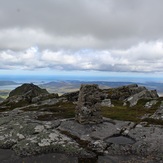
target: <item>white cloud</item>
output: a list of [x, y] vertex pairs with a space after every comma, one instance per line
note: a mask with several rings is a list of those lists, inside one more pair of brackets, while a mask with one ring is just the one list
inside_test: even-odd
[[125, 50], [120, 50], [122, 49], [116, 50], [81, 50], [77, 51], [71, 50], [59, 50], [55, 51], [49, 50], [40, 50], [36, 47], [32, 47], [24, 51], [16, 51], [6, 50], [0, 51], [0, 59], [1, 63], [0, 68], [3, 69], [29, 69], [31, 70], [43, 68], [67, 70], [88, 70], [107, 71], [130, 72], [130, 71], [139, 72], [163, 72], [163, 42], [158, 41], [156, 42], [151, 42], [147, 43], [143, 42], [137, 45]]

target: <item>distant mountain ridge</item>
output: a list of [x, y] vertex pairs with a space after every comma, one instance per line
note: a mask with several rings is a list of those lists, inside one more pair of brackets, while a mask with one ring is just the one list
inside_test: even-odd
[[[46, 89], [50, 92], [56, 92], [61, 94], [74, 91], [77, 90], [79, 90], [81, 84], [97, 84], [102, 88], [113, 88], [127, 85], [134, 84], [134, 82], [118, 82], [102, 81], [84, 81], [70, 80], [68, 81], [54, 81], [47, 83], [39, 85], [41, 88], [45, 88]], [[149, 89], [156, 89], [159, 94], [163, 94], [163, 83], [149, 82], [145, 83], [137, 83], [138, 85], [147, 87]]]
[[[134, 82], [121, 82], [114, 81], [116, 82], [108, 81], [87, 81], [69, 80], [62, 81], [56, 80], [58, 81], [53, 81], [46, 83], [38, 84], [36, 83], [39, 87], [47, 89], [50, 93], [59, 93], [60, 95], [66, 93], [75, 91], [79, 90], [81, 84], [98, 84], [100, 88], [106, 89], [109, 88], [113, 88], [122, 86], [127, 85], [134, 84]], [[148, 82], [144, 83], [139, 82], [138, 85], [147, 87], [149, 89], [156, 89], [158, 93], [162, 96], [163, 96], [163, 83], [152, 82]], [[4, 87], [14, 85], [16, 89], [17, 86], [16, 85], [20, 85], [21, 84], [13, 81], [9, 81], [5, 80], [7, 81], [0, 81], [0, 86]], [[7, 89], [5, 88], [1, 88], [1, 91], [0, 95], [5, 94], [2, 91]], [[11, 90], [14, 89], [13, 87]], [[5, 93], [6, 95], [6, 92]]]

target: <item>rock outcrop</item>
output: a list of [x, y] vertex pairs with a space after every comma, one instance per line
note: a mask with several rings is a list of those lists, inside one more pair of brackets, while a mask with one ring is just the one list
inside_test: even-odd
[[32, 84], [24, 84], [18, 87], [9, 93], [9, 98], [13, 96], [20, 96], [18, 95], [23, 96], [25, 96], [30, 98], [30, 99], [37, 96], [41, 94], [48, 94], [48, 91], [46, 89], [42, 89], [36, 85], [35, 85], [31, 83]]
[[156, 111], [150, 118], [158, 120], [163, 120], [163, 100], [160, 105], [160, 106]]
[[24, 84], [21, 86], [17, 87], [17, 88], [10, 92], [9, 97], [0, 104], [0, 106], [1, 106], [11, 109], [18, 107], [19, 107], [31, 104], [33, 101], [37, 101], [36, 98], [37, 97], [39, 98], [37, 99], [43, 100], [45, 97], [45, 99], [49, 99], [51, 95], [50, 95], [46, 89], [42, 89], [37, 86], [33, 84]]
[[98, 85], [92, 84], [94, 85], [81, 85], [80, 92], [79, 91], [79, 96], [76, 109], [76, 113], [75, 118], [78, 122], [83, 124], [92, 123], [98, 123], [102, 122], [102, 118], [100, 106], [101, 98], [100, 89], [99, 91]]
[[[155, 100], [156, 99], [159, 97], [156, 90], [149, 90], [145, 87], [141, 86], [139, 86], [136, 84], [130, 84], [132, 85], [128, 85], [115, 88], [103, 89], [99, 89], [99, 92], [101, 92], [101, 104], [102, 106], [106, 106], [113, 107], [113, 106], [111, 103], [112, 100], [116, 100], [124, 102], [124, 105], [128, 103], [131, 107], [137, 104], [137, 102], [141, 99]], [[66, 93], [61, 96], [69, 101], [73, 102], [77, 102], [79, 95], [79, 91], [74, 91], [76, 92]]]
[[108, 89], [103, 91], [108, 93], [108, 98], [112, 100], [117, 100], [124, 101], [125, 103], [127, 102], [132, 106], [136, 105], [139, 100], [142, 99], [157, 99], [159, 97], [156, 90], [149, 90], [145, 87], [141, 86], [139, 86], [136, 84], [131, 84], [133, 85], [129, 85], [116, 88], [114, 88]]
[[156, 100], [152, 100], [148, 102], [147, 102], [144, 107], [148, 109], [149, 109], [154, 105], [156, 105], [158, 101]]
[[133, 95], [132, 95], [123, 101], [128, 102], [129, 102], [129, 103], [131, 107], [136, 105], [139, 100], [142, 99], [149, 99], [149, 100], [153, 99], [157, 99], [158, 97], [157, 92], [152, 90], [153, 91], [145, 90], [144, 90], [140, 92]]

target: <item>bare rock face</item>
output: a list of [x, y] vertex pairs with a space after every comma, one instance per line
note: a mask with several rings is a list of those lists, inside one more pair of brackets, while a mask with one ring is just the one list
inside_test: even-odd
[[150, 99], [148, 100], [157, 99], [159, 97], [157, 93], [157, 91], [153, 90], [149, 91], [151, 90], [144, 90], [131, 96], [126, 99], [125, 98], [125, 102], [129, 102], [130, 103], [130, 107], [135, 106], [140, 99]]
[[160, 106], [156, 111], [150, 118], [152, 118], [158, 120], [163, 120], [163, 101], [161, 101], [161, 105]]
[[92, 85], [81, 85], [78, 101], [76, 109], [76, 114], [75, 118], [78, 122], [83, 124], [94, 123], [98, 123], [102, 122], [101, 109], [100, 110], [101, 95], [100, 90], [98, 86], [99, 85], [94, 84]]

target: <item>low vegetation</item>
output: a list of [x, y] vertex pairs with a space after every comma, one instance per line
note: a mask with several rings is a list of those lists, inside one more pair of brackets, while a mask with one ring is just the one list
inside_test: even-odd
[[[103, 107], [101, 108], [102, 112], [102, 115], [109, 118], [120, 120], [130, 121], [137, 122], [141, 122], [142, 120], [141, 117], [148, 114], [148, 115], [152, 115], [158, 108], [159, 107], [161, 102], [161, 98], [160, 98], [157, 103], [157, 104], [153, 106], [149, 109], [145, 108], [144, 105], [150, 100], [139, 100], [138, 104], [132, 107], [127, 106], [129, 105], [123, 106], [123, 103], [120, 101], [112, 101], [112, 102], [114, 105], [114, 107]], [[145, 121], [146, 121], [152, 124], [160, 124], [162, 123], [161, 120], [156, 122], [156, 121], [150, 119], [146, 119], [142, 121]]]
[[53, 114], [48, 114], [42, 115], [37, 118], [40, 120], [50, 120], [58, 118], [74, 118], [75, 116], [75, 108], [76, 104], [75, 106], [72, 102], [61, 102], [57, 103], [58, 104], [51, 106], [53, 107], [43, 107], [45, 108], [44, 111], [49, 111]]
[[[147, 114], [150, 115], [152, 115], [157, 109], [160, 104], [160, 100], [158, 101], [156, 105], [152, 106], [152, 108], [148, 109], [144, 107], [144, 106], [147, 101], [148, 100], [140, 100], [136, 106], [132, 107], [127, 106], [123, 106], [121, 101], [113, 101], [114, 107], [103, 107], [101, 108], [102, 112], [102, 115], [105, 117], [118, 120], [131, 121], [138, 123], [142, 121], [141, 117]], [[42, 115], [37, 118], [40, 120], [49, 120], [57, 118], [74, 118], [75, 116], [75, 107], [76, 105], [71, 102], [60, 102], [58, 103], [52, 107], [45, 108], [45, 111], [49, 111], [53, 113], [52, 114], [48, 114]], [[146, 118], [146, 119], [142, 120], [147, 122], [150, 124], [158, 124], [163, 125], [163, 121], [159, 120], [155, 120], [150, 118]], [[39, 109], [38, 107], [37, 110]]]

